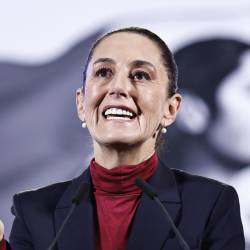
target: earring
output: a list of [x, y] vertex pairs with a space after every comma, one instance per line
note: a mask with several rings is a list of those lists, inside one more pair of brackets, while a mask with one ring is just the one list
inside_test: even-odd
[[84, 122], [86, 121], [82, 122], [82, 128], [86, 128], [87, 126], [86, 122]]
[[167, 132], [167, 128], [165, 127], [164, 126], [161, 130], [161, 133], [166, 133]]

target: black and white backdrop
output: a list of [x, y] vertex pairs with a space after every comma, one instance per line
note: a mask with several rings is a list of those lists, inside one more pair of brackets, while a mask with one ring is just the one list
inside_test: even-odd
[[109, 0], [101, 2], [95, 1], [35, 1], [27, 0], [3, 2], [0, 9], [0, 28], [1, 32], [0, 47], [0, 217], [5, 224], [7, 239], [13, 218], [10, 211], [13, 194], [22, 190], [33, 189], [55, 182], [73, 178], [84, 170], [92, 156], [92, 147], [90, 137], [86, 131], [82, 129], [76, 114], [74, 97], [76, 88], [82, 84], [82, 72], [89, 47], [98, 36], [111, 29], [126, 26], [141, 26], [150, 29], [161, 36], [173, 51], [179, 68], [179, 88], [184, 97], [183, 106], [176, 122], [167, 132], [160, 154], [170, 167], [183, 169], [190, 172], [209, 177], [231, 184], [238, 190], [246, 239], [250, 243], [250, 141], [250, 3], [246, 1], [180, 1], [170, 2], [161, 0], [152, 2], [131, 0], [120, 2]]

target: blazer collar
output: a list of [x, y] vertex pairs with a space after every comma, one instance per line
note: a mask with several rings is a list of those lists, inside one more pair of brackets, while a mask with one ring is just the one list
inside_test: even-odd
[[88, 200], [89, 198], [92, 199], [93, 197], [93, 193], [91, 188], [92, 186], [89, 167], [81, 174], [81, 175], [76, 178], [72, 180], [68, 187], [65, 191], [57, 204], [56, 209], [66, 208], [71, 207], [73, 198], [77, 193], [79, 189], [82, 184], [85, 189], [85, 191], [83, 190], [84, 193], [83, 198], [84, 201]]
[[95, 233], [97, 229], [97, 220], [95, 204], [93, 197], [93, 193], [91, 189], [91, 181], [89, 167], [78, 178], [74, 179], [68, 187], [59, 201], [55, 210], [54, 215], [55, 225], [55, 229], [56, 233], [57, 233], [68, 213], [72, 203], [72, 199], [76, 194], [76, 193], [82, 185], [85, 190], [82, 200], [79, 204], [75, 209], [67, 223], [60, 237], [57, 245], [59, 250], [78, 249], [83, 249], [94, 250], [96, 245], [95, 240]]
[[[79, 177], [73, 180], [59, 201], [56, 208], [54, 216], [55, 220], [55, 228], [57, 233], [72, 204], [72, 199], [78, 190], [82, 183], [86, 183], [86, 192], [83, 198], [83, 200], [76, 208], [64, 229], [58, 243], [58, 250], [75, 249], [80, 249], [84, 245], [86, 249], [90, 250], [95, 249], [95, 234], [98, 225], [96, 208], [94, 198], [89, 167]], [[168, 222], [164, 219], [164, 215], [155, 202], [151, 200], [143, 193], [132, 224], [130, 231], [127, 247], [128, 250], [141, 249], [148, 250], [157, 249], [161, 249], [164, 243], [170, 236], [171, 228]], [[148, 182], [154, 189], [158, 195], [159, 199], [163, 202], [173, 220], [176, 221], [179, 210], [181, 206], [181, 201], [177, 185], [173, 171], [164, 165], [160, 158], [158, 161], [158, 165], [155, 172]]]
[[[153, 188], [157, 193], [159, 197], [162, 202], [173, 202], [177, 203], [181, 202], [178, 187], [176, 181], [175, 176], [172, 170], [167, 167], [159, 157], [158, 161], [158, 165], [155, 172], [152, 177], [147, 181]], [[92, 185], [89, 166], [80, 176], [72, 180], [70, 184], [57, 204], [56, 209], [67, 207], [70, 207], [72, 203], [72, 199], [76, 194], [81, 184], [84, 183], [86, 184], [86, 192], [84, 196], [84, 200], [87, 200], [88, 198], [93, 199]]]
[[158, 195], [159, 199], [163, 202], [181, 203], [180, 195], [177, 184], [175, 175], [174, 174], [172, 170], [166, 166], [160, 158], [158, 158], [158, 165], [155, 172], [152, 177], [148, 180], [148, 182], [154, 189]]
[[[156, 203], [156, 202], [148, 198], [146, 194], [143, 193], [132, 224], [127, 247], [128, 250], [141, 249], [148, 250], [157, 249], [161, 249], [166, 242], [168, 238], [172, 237], [171, 231], [171, 227], [169, 223], [164, 217], [163, 213]], [[164, 205], [168, 211], [171, 217], [176, 224], [178, 215], [181, 205], [181, 201], [177, 185], [174, 174], [171, 169], [167, 168], [159, 158], [158, 165], [156, 171], [153, 176], [149, 179], [148, 183], [153, 187], [159, 198]]]

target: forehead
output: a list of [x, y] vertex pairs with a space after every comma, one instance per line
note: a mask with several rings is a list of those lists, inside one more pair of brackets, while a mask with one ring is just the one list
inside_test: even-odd
[[116, 33], [109, 36], [105, 38], [98, 44], [94, 51], [92, 58], [93, 61], [99, 58], [111, 58], [117, 61], [124, 61], [129, 62], [135, 60], [143, 60], [148, 61], [157, 66], [162, 65], [161, 54], [160, 50], [157, 45], [153, 41], [146, 37], [142, 35], [134, 33], [128, 32], [119, 32], [121, 33]]

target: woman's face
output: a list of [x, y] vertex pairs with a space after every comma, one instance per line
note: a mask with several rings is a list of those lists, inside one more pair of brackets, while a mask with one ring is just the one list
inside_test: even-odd
[[[168, 81], [167, 74], [161, 59], [161, 53], [157, 46], [149, 39], [141, 35], [123, 32], [114, 34], [102, 40], [95, 49], [87, 70], [84, 96], [82, 96], [83, 104], [82, 108], [79, 98], [78, 112], [83, 114], [88, 128], [93, 140], [100, 145], [125, 144], [130, 146], [147, 142], [151, 145], [155, 145], [155, 141], [160, 125], [166, 127], [174, 120], [179, 103], [177, 98], [173, 97], [169, 99], [167, 97]], [[80, 98], [79, 92], [77, 97]], [[176, 107], [171, 107], [176, 104]]]

